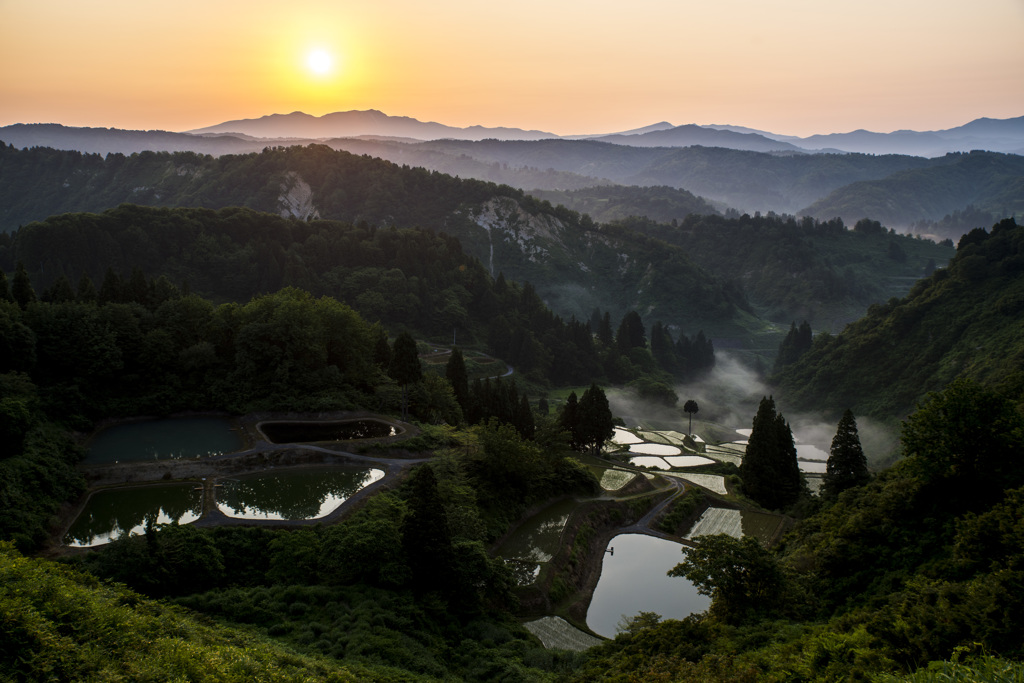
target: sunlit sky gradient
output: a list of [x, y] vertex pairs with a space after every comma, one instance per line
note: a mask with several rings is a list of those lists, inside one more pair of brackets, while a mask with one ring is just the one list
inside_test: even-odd
[[[138, 129], [189, 130], [230, 120], [299, 110], [314, 115], [366, 108], [451, 125], [509, 126], [567, 134], [614, 132], [657, 122], [742, 125], [796, 136], [868, 128], [882, 133], [897, 129], [933, 130], [957, 126], [979, 117], [1006, 118], [1024, 115], [1024, 0], [527, 0], [499, 3], [476, 0], [361, 0], [175, 0], [0, 0], [0, 125], [43, 122]], [[310, 53], [320, 49], [332, 59], [324, 74], [310, 68]]]

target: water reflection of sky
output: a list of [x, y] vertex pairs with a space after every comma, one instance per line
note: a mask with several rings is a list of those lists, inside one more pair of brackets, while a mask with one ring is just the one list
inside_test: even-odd
[[289, 520], [318, 519], [331, 513], [358, 491], [382, 478], [385, 474], [381, 469], [359, 468], [267, 473], [240, 477], [222, 481], [217, 493], [217, 508], [226, 515], [235, 518], [259, 520]]
[[696, 589], [686, 578], [667, 577], [667, 572], [683, 559], [681, 544], [650, 536], [638, 534], [623, 534], [613, 538], [608, 545], [614, 548], [614, 555], [605, 554], [600, 578], [587, 614], [587, 624], [594, 632], [607, 637], [615, 637], [616, 627], [623, 615], [631, 617], [641, 611], [654, 612], [665, 618], [678, 619], [708, 609], [710, 598], [699, 594]]
[[675, 446], [662, 444], [649, 443], [630, 444], [629, 452], [651, 455], [663, 456], [668, 455], [680, 455], [681, 449]]
[[126, 535], [144, 533], [147, 516], [152, 516], [154, 524], [189, 523], [199, 518], [201, 513], [201, 493], [191, 484], [179, 485], [149, 486], [100, 491], [92, 495], [64, 537], [64, 544], [73, 547], [91, 547], [107, 543]]
[[631, 432], [620, 428], [615, 428], [613, 436], [611, 440], [615, 443], [621, 445], [638, 444], [643, 442], [642, 439]]

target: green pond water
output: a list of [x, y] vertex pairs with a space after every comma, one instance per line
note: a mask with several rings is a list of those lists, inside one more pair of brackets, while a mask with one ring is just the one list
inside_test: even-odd
[[143, 534], [148, 515], [156, 525], [174, 522], [185, 524], [198, 519], [201, 513], [202, 493], [195, 484], [166, 484], [168, 485], [144, 486], [100, 491], [93, 494], [64, 537], [63, 542], [67, 545], [75, 547], [89, 547], [106, 543], [128, 534]]
[[[710, 598], [699, 593], [694, 585], [683, 577], [667, 577], [667, 572], [682, 560], [684, 546], [675, 542], [640, 534], [621, 534], [611, 539], [603, 559], [601, 575], [587, 614], [587, 624], [591, 630], [603, 636], [612, 637], [616, 636], [616, 628], [623, 616], [632, 617], [641, 611], [654, 612], [665, 618], [680, 619], [692, 614], [705, 611], [710, 605]], [[614, 554], [607, 553], [608, 548], [614, 548]]]
[[340, 467], [265, 472], [219, 480], [216, 490], [217, 508], [229, 517], [262, 520], [294, 520], [317, 519], [328, 515], [358, 491], [383, 477], [383, 470], [367, 467]]
[[272, 443], [293, 443], [348, 440], [394, 436], [399, 432], [394, 426], [381, 420], [369, 419], [320, 422], [296, 421], [287, 421], [263, 422], [258, 427]]
[[496, 554], [509, 561], [519, 585], [527, 585], [533, 582], [540, 570], [540, 565], [551, 560], [560, 548], [561, 536], [571, 513], [580, 503], [575, 500], [567, 500], [553, 504], [526, 520], [502, 542]]
[[85, 462], [91, 464], [183, 458], [217, 455], [238, 450], [243, 445], [239, 436], [233, 429], [231, 421], [225, 418], [213, 417], [195, 417], [191, 418], [173, 418], [126, 423], [117, 425], [101, 430], [90, 439]]

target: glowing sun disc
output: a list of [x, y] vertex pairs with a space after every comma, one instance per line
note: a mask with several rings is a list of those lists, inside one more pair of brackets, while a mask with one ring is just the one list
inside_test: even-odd
[[327, 74], [331, 69], [333, 64], [333, 60], [330, 54], [323, 50], [317, 50], [310, 52], [307, 58], [307, 65], [315, 74]]

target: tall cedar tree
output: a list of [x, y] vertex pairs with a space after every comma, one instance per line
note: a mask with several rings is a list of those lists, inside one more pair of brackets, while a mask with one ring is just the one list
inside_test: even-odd
[[11, 295], [6, 275], [4, 271], [0, 269], [0, 301], [4, 301], [13, 302], [14, 300], [13, 296]]
[[422, 377], [422, 370], [415, 341], [409, 333], [403, 332], [395, 340], [393, 349], [389, 375], [403, 387], [402, 409], [403, 419], [407, 418], [407, 405], [408, 385], [421, 381]]
[[629, 311], [623, 318], [616, 334], [615, 342], [620, 352], [626, 353], [633, 348], [645, 348], [647, 344], [645, 328], [639, 314], [635, 311]]
[[469, 386], [468, 377], [463, 355], [460, 349], [456, 347], [452, 351], [446, 366], [445, 375], [451, 384], [456, 399], [465, 414], [466, 414], [469, 395]]
[[781, 414], [776, 412], [773, 397], [764, 397], [760, 403], [740, 470], [744, 494], [767, 509], [778, 510], [787, 508], [798, 500], [802, 486], [795, 446], [791, 430]]
[[576, 394], [573, 390], [567, 398], [560, 415], [559, 424], [570, 436], [570, 447], [576, 450], [580, 450], [579, 421], [579, 402]]
[[580, 450], [589, 451], [595, 455], [599, 455], [603, 444], [614, 435], [614, 422], [608, 401], [604, 391], [598, 386], [592, 383], [591, 387], [585, 391], [578, 404], [577, 423], [578, 442]]
[[686, 401], [683, 407], [684, 412], [689, 413], [689, 423], [688, 434], [692, 434], [692, 419], [693, 415], [699, 412], [699, 406], [695, 400], [690, 399]]
[[11, 292], [13, 298], [18, 304], [20, 308], [24, 310], [30, 303], [34, 302], [37, 298], [25, 266], [23, 262], [19, 261], [12, 281]]
[[428, 464], [417, 468], [410, 480], [409, 508], [410, 514], [403, 520], [402, 533], [403, 545], [409, 567], [413, 568], [412, 585], [419, 593], [438, 589], [447, 599], [452, 594], [455, 563], [446, 510], [438, 490], [436, 476]]
[[847, 409], [838, 423], [837, 431], [832, 441], [827, 466], [822, 485], [822, 494], [826, 497], [834, 497], [843, 491], [867, 483], [870, 479], [865, 456], [860, 441], [855, 419], [851, 410]]
[[774, 366], [776, 372], [798, 360], [801, 356], [811, 348], [813, 340], [813, 332], [808, 322], [804, 320], [798, 329], [794, 320], [787, 335], [780, 344]]

